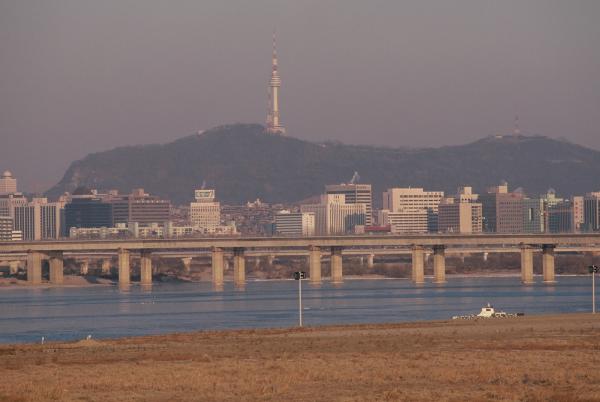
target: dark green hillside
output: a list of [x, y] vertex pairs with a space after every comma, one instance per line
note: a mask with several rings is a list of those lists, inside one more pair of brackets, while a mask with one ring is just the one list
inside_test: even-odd
[[324, 184], [348, 181], [356, 170], [360, 173], [361, 182], [373, 184], [376, 199], [380, 198], [381, 191], [392, 186], [415, 186], [454, 192], [459, 185], [467, 184], [479, 191], [504, 179], [513, 187], [522, 187], [532, 194], [542, 193], [550, 187], [565, 195], [600, 189], [600, 152], [572, 144], [543, 137], [490, 137], [466, 145], [414, 150], [345, 145], [338, 143], [313, 143], [293, 138], [263, 134], [263, 126], [238, 124], [214, 128], [199, 135], [188, 136], [168, 144], [123, 147], [104, 152], [91, 154], [81, 160], [73, 162], [60, 182], [47, 192], [49, 196], [54, 197], [83, 185], [91, 188], [114, 189], [126, 192], [135, 187], [143, 187], [150, 193], [170, 198], [176, 204], [185, 204], [193, 198], [193, 191], [205, 181], [208, 187], [216, 189], [219, 200], [226, 203], [240, 203], [259, 198], [268, 202], [294, 202], [322, 192]]

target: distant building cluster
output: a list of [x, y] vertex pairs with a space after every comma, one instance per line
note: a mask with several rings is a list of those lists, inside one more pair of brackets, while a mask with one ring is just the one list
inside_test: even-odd
[[217, 200], [215, 189], [198, 189], [194, 191], [194, 199], [187, 206], [173, 207], [170, 201], [147, 193], [141, 187], [128, 194], [121, 194], [115, 190], [104, 192], [80, 188], [71, 193], [66, 193], [53, 202], [44, 197], [27, 197], [18, 191], [17, 181], [8, 170], [0, 178], [0, 241], [25, 241], [67, 238], [97, 239], [114, 238], [164, 238], [206, 236], [334, 236], [365, 233], [396, 234], [454, 233], [459, 234], [496, 233], [568, 233], [600, 231], [600, 191], [566, 198], [558, 197], [552, 188], [540, 196], [528, 196], [520, 189], [510, 191], [507, 182], [489, 188], [482, 194], [476, 194], [470, 186], [460, 187], [455, 194], [448, 196], [442, 191], [432, 191], [414, 187], [403, 188], [395, 187], [383, 191], [380, 209], [373, 206], [372, 185], [355, 182], [326, 185], [322, 194], [312, 202], [293, 205], [270, 204], [257, 200], [240, 205], [223, 205]]
[[[300, 205], [300, 213], [292, 214], [287, 211], [278, 212], [275, 221], [275, 232], [284, 235], [303, 235], [310, 232], [311, 221], [301, 215], [308, 213], [314, 214], [314, 235], [335, 235], [361, 233], [419, 234], [432, 233], [454, 233], [461, 234], [494, 233], [570, 233], [600, 231], [600, 192], [590, 192], [585, 195], [560, 198], [553, 189], [540, 196], [529, 197], [520, 189], [509, 191], [508, 183], [504, 182], [499, 185], [488, 188], [484, 194], [476, 194], [470, 186], [460, 187], [454, 195], [446, 196], [443, 191], [427, 191], [422, 188], [390, 188], [382, 193], [382, 209], [373, 210], [371, 186], [367, 184], [351, 184], [327, 185], [319, 204]], [[296, 224], [289, 225], [292, 218]]]

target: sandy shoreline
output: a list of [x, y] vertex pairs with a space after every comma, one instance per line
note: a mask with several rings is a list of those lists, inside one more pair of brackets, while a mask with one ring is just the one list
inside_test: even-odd
[[250, 401], [374, 401], [421, 400], [460, 401], [513, 400], [546, 401], [600, 400], [600, 373], [597, 369], [600, 359], [600, 315], [584, 314], [533, 316], [510, 319], [467, 321], [438, 321], [391, 324], [334, 326], [297, 329], [272, 329], [198, 332], [96, 341], [54, 342], [43, 345], [0, 345], [0, 401], [82, 400], [121, 401], [203, 400]]

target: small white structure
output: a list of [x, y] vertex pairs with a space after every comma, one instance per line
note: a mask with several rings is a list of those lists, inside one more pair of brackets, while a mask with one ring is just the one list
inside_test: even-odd
[[506, 317], [507, 315], [506, 313], [501, 311], [499, 312], [495, 312], [495, 310], [493, 306], [489, 303], [487, 303], [487, 306], [483, 307], [477, 317], [484, 318], [489, 318]]

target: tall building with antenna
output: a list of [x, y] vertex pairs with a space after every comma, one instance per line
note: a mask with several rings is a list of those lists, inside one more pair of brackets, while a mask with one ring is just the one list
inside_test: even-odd
[[267, 133], [276, 134], [285, 134], [285, 129], [281, 123], [280, 119], [279, 104], [279, 89], [281, 85], [281, 79], [278, 72], [278, 63], [276, 49], [276, 43], [275, 32], [273, 36], [272, 70], [269, 85], [269, 97], [267, 119], [267, 125], [266, 129]]

